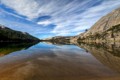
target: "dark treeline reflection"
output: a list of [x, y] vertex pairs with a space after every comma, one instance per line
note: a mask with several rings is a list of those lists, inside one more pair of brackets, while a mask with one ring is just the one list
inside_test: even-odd
[[20, 43], [6, 42], [0, 42], [0, 56], [3, 56], [13, 52], [18, 51], [23, 49], [27, 49], [35, 44], [38, 44], [34, 42], [35, 43]]

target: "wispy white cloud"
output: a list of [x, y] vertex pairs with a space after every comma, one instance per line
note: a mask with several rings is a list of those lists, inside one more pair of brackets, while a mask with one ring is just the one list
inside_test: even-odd
[[17, 12], [19, 14], [29, 17], [30, 19], [38, 16], [38, 13], [35, 13], [38, 11], [39, 5], [35, 0], [1, 0], [1, 3], [5, 4], [7, 7], [11, 8]]
[[78, 32], [79, 32], [87, 28], [89, 28], [98, 20], [103, 16], [113, 10], [119, 7], [120, 7], [120, 0], [1, 0], [2, 4], [3, 4], [10, 8], [14, 10], [19, 14], [27, 17], [28, 20], [33, 21], [33, 20], [45, 15], [51, 16], [51, 18], [47, 20], [43, 21], [37, 21], [36, 24], [39, 24], [45, 26], [50, 24], [54, 24], [57, 26], [51, 31], [52, 30], [48, 31], [57, 35], [65, 35], [78, 34]]
[[42, 25], [46, 26], [50, 24], [53, 24], [48, 20], [44, 21], [40, 21], [36, 23]]

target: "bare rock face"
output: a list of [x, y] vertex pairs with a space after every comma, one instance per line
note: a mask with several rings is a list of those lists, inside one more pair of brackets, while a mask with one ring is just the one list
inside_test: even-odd
[[86, 33], [86, 35], [90, 33], [95, 34], [97, 32], [103, 32], [107, 30], [113, 26], [120, 24], [120, 8], [118, 9], [113, 11], [107, 15], [101, 18], [98, 22], [94, 24], [92, 28]]
[[108, 39], [111, 40], [113, 39], [114, 40], [113, 38], [117, 38], [115, 39], [120, 40], [119, 36], [120, 38], [120, 8], [119, 8], [115, 10], [105, 16], [104, 16], [96, 23], [86, 32], [82, 34], [80, 34], [80, 38], [83, 38], [91, 40], [97, 40], [95, 39], [104, 40], [106, 37], [107, 41]]

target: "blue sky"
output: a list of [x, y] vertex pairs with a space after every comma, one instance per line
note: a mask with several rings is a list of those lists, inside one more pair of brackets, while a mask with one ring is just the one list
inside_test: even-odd
[[113, 10], [119, 7], [120, 7], [120, 0], [0, 0], [0, 24], [4, 25], [15, 30], [24, 31], [22, 32], [27, 32], [39, 38], [45, 38], [55, 36], [70, 36], [77, 35], [85, 31], [85, 29], [88, 29], [97, 21], [103, 16], [107, 14]]

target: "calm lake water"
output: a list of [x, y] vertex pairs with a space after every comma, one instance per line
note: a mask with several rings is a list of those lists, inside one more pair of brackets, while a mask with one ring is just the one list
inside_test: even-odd
[[16, 43], [0, 43], [0, 80], [120, 80], [120, 44], [103, 44], [105, 43], [99, 44], [88, 44], [82, 43], [70, 44], [53, 44], [49, 42], [42, 42], [38, 43], [31, 43], [27, 44], [23, 43], [20, 44], [20, 43], [16, 45]]

